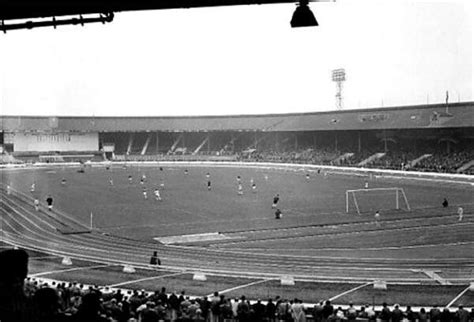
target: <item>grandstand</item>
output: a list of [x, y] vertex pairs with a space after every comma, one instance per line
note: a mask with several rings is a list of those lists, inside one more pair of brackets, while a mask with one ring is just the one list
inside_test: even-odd
[[43, 161], [56, 158], [55, 154], [69, 155], [64, 160], [90, 159], [91, 153], [94, 159], [125, 160], [206, 160], [249, 160], [359, 166], [436, 172], [471, 173], [473, 166], [473, 102], [441, 104], [298, 114], [181, 117], [39, 117], [2, 116], [2, 150], [17, 159], [29, 161]]

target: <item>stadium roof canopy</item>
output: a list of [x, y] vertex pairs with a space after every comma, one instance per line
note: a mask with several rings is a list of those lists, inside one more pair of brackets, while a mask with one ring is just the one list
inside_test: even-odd
[[378, 108], [323, 112], [307, 113], [252, 115], [215, 116], [163, 117], [81, 117], [59, 116], [55, 117], [33, 116], [1, 116], [1, 130], [5, 132], [38, 131], [73, 132], [141, 132], [145, 131], [182, 132], [237, 131], [265, 131], [269, 132], [302, 131], [361, 130], [396, 129], [454, 128], [472, 128], [474, 124], [474, 102], [462, 102], [464, 103], [421, 105], [385, 108]]
[[44, 0], [40, 1], [36, 0], [0, 0], [0, 20], [21, 19], [72, 15], [117, 12], [128, 11], [170, 9], [208, 7], [258, 4], [287, 3], [295, 3], [295, 0], [138, 0], [128, 1], [106, 0]]
[[[128, 11], [193, 8], [258, 4], [295, 3], [295, 0], [136, 0], [130, 1], [102, 0], [0, 0], [0, 31], [6, 32], [7, 30], [22, 29], [32, 29], [36, 27], [41, 27], [67, 25], [83, 25], [86, 23], [101, 23], [112, 22], [114, 18], [114, 13]], [[317, 24], [313, 15], [309, 9], [304, 11], [304, 14], [299, 16], [298, 21], [295, 26], [312, 26]], [[315, 22], [304, 20], [308, 18], [308, 11]], [[305, 1], [300, 0], [300, 7], [306, 7]], [[332, 0], [311, 0], [314, 2], [326, 2]], [[83, 17], [83, 15], [94, 15], [90, 17]], [[64, 18], [64, 16], [72, 16], [73, 18]], [[15, 20], [21, 20], [18, 22], [11, 22]]]

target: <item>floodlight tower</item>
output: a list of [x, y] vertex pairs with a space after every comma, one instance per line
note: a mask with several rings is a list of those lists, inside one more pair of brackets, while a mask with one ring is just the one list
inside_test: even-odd
[[336, 82], [337, 90], [335, 97], [336, 95], [336, 106], [339, 111], [343, 108], [343, 102], [342, 93], [343, 83], [346, 79], [346, 76], [345, 69], [336, 69], [332, 71], [332, 81]]

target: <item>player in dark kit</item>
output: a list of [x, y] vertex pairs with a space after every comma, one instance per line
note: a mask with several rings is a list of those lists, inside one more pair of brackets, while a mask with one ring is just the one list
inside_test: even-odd
[[273, 199], [273, 201], [272, 208], [276, 208], [280, 198], [279, 199], [279, 194], [276, 194]]
[[52, 211], [53, 203], [53, 198], [49, 195], [46, 200], [46, 202], [48, 206], [49, 211]]
[[150, 259], [150, 265], [161, 265], [161, 262], [159, 258], [158, 259], [157, 251], [154, 251], [153, 254]]
[[281, 219], [282, 215], [282, 213], [280, 209], [277, 209], [275, 213], [275, 219]]
[[207, 186], [209, 192], [211, 189], [211, 181], [209, 180], [207, 182]]
[[444, 208], [448, 207], [449, 204], [447, 199], [445, 197], [442, 203], [442, 205]]

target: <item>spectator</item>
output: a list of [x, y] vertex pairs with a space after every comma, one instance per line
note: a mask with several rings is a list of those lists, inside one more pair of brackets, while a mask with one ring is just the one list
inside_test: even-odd
[[214, 296], [212, 297], [210, 301], [209, 322], [219, 322], [220, 306], [220, 299], [219, 294], [218, 292], [214, 292]]
[[252, 320], [256, 322], [263, 321], [264, 321], [265, 315], [265, 305], [262, 304], [260, 299], [259, 298], [255, 304], [253, 304], [252, 309], [254, 313], [253, 315], [253, 319]]
[[323, 308], [322, 314], [323, 320], [321, 321], [327, 321], [330, 315], [331, 316], [333, 314], [334, 310], [333, 306], [331, 305], [331, 301], [329, 300], [327, 300]]
[[23, 250], [7, 250], [0, 253], [0, 321], [4, 322], [13, 321], [26, 321], [30, 320], [29, 312], [29, 302], [24, 291], [24, 281], [27, 275], [28, 267], [28, 254]]
[[391, 318], [392, 322], [400, 322], [403, 318], [404, 317], [403, 312], [399, 309], [399, 305], [395, 303], [394, 308], [391, 314]]
[[200, 303], [201, 314], [202, 318], [206, 321], [207, 321], [209, 314], [210, 307], [210, 303], [207, 297], [208, 296], [206, 296], [201, 299], [199, 305]]
[[379, 315], [380, 320], [383, 322], [390, 322], [391, 320], [391, 312], [387, 305], [388, 304], [384, 302], [382, 305], [382, 309]]
[[266, 308], [266, 316], [269, 322], [274, 322], [275, 320], [276, 311], [276, 307], [271, 298], [270, 298], [267, 303]]
[[314, 322], [321, 322], [323, 319], [323, 301], [320, 302], [314, 305], [312, 314]]
[[411, 308], [411, 306], [407, 306], [407, 308], [405, 314], [404, 314], [406, 318], [409, 322], [417, 322], [415, 321], [419, 318], [418, 317], [417, 313], [413, 312]]
[[174, 292], [169, 296], [168, 301], [168, 305], [170, 313], [170, 319], [173, 321], [177, 320], [179, 308], [179, 303], [178, 298]]
[[45, 322], [64, 321], [66, 317], [60, 312], [60, 305], [59, 298], [58, 294], [56, 290], [48, 287], [44, 287], [37, 290], [33, 297], [33, 308], [34, 314], [32, 318], [37, 322]]
[[139, 317], [140, 315], [140, 322], [154, 322], [158, 321], [158, 315], [156, 310], [155, 309], [155, 303], [151, 301], [147, 301], [149, 302], [146, 302], [146, 306], [144, 309], [140, 310]]
[[431, 322], [436, 322], [440, 321], [441, 316], [441, 312], [435, 304], [432, 309], [431, 309], [429, 314], [429, 318]]
[[82, 303], [79, 308], [77, 313], [74, 315], [72, 321], [104, 322], [108, 322], [106, 318], [100, 315], [100, 298], [101, 294], [97, 291], [93, 291], [86, 294], [82, 297]]
[[301, 300], [296, 299], [295, 298], [294, 303], [291, 308], [291, 314], [294, 322], [306, 322], [306, 314], [304, 310], [304, 307]]
[[370, 321], [372, 321], [370, 322], [376, 321], [376, 313], [373, 308], [372, 308], [368, 305], [366, 305], [365, 310], [367, 312], [367, 316], [369, 320]]
[[357, 311], [354, 307], [352, 301], [351, 303], [350, 301], [349, 306], [346, 312], [346, 317], [348, 321], [355, 321], [357, 317]]
[[237, 315], [238, 321], [243, 322], [249, 321], [249, 315], [250, 309], [249, 305], [246, 300], [246, 296], [242, 296], [237, 308]]
[[458, 308], [458, 309], [456, 312], [456, 318], [458, 322], [468, 322], [469, 318], [469, 313], [468, 311], [464, 309], [462, 305], [461, 304]]
[[443, 322], [451, 322], [453, 317], [452, 316], [452, 315], [448, 308], [444, 308], [440, 315], [440, 321]]
[[418, 316], [418, 321], [421, 322], [427, 322], [428, 320], [428, 315], [425, 310], [424, 308], [421, 308], [419, 313]]

